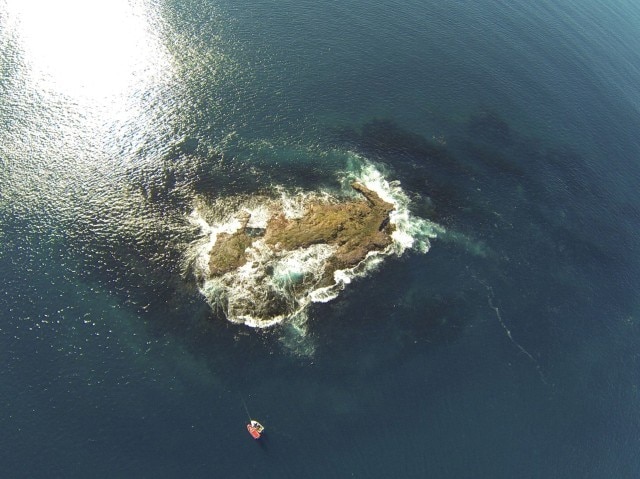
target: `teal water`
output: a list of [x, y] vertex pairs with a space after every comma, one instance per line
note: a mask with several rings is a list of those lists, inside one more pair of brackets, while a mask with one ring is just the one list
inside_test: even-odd
[[[0, 325], [1, 477], [298, 477], [571, 478], [638, 477], [639, 384], [639, 254], [640, 8], [633, 2], [472, 2], [142, 1], [95, 4], [0, 0]], [[356, 157], [376, 165], [389, 181], [398, 180], [411, 201], [411, 212], [444, 228], [425, 255], [415, 250], [391, 257], [364, 278], [355, 279], [334, 301], [310, 304], [304, 334], [287, 322], [264, 330], [232, 324], [199, 293], [189, 253], [201, 234], [188, 220], [197, 201], [230, 202], [278, 187], [334, 191]], [[243, 400], [268, 431], [258, 444], [247, 435]]]

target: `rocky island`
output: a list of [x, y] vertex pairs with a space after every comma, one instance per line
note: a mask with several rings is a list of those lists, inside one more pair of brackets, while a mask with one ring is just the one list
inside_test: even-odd
[[351, 175], [342, 178], [340, 190], [288, 191], [275, 186], [269, 195], [252, 195], [224, 198], [210, 202], [203, 198], [190, 215], [190, 222], [200, 227], [202, 238], [193, 244], [194, 272], [199, 290], [214, 310], [224, 315], [229, 321], [257, 328], [264, 328], [285, 322], [289, 331], [296, 331], [293, 337], [304, 336], [307, 305], [333, 300], [354, 279], [369, 274], [387, 256], [400, 255], [409, 248], [424, 252], [429, 249], [429, 239], [436, 236], [439, 227], [428, 221], [413, 216], [409, 210], [410, 200], [397, 181], [388, 181], [375, 165], [364, 162], [351, 164]]
[[352, 268], [364, 260], [369, 252], [382, 251], [391, 244], [394, 225], [390, 223], [390, 214], [394, 209], [394, 205], [381, 199], [379, 195], [358, 182], [352, 182], [351, 187], [361, 194], [361, 198], [338, 201], [325, 201], [317, 199], [308, 204], [301, 218], [287, 218], [282, 211], [275, 212], [268, 220], [265, 229], [247, 228], [251, 216], [247, 213], [242, 219], [242, 226], [234, 233], [220, 233], [209, 253], [209, 273], [211, 278], [220, 277], [245, 265], [249, 260], [249, 249], [256, 241], [261, 240], [275, 253], [308, 248], [314, 245], [327, 245], [333, 248], [333, 254], [327, 258], [322, 276], [317, 286], [327, 286], [333, 283], [333, 275], [336, 270]]

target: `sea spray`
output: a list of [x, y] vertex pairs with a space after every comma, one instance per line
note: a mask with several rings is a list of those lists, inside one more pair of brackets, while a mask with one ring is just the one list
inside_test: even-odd
[[[212, 307], [223, 312], [229, 321], [257, 328], [265, 328], [281, 323], [295, 323], [295, 336], [305, 334], [306, 309], [311, 302], [326, 302], [335, 298], [355, 278], [368, 275], [389, 255], [401, 255], [409, 248], [426, 254], [430, 246], [430, 240], [443, 232], [443, 228], [427, 220], [413, 216], [410, 210], [410, 199], [398, 181], [389, 181], [382, 166], [373, 163], [355, 154], [350, 154], [347, 169], [338, 177], [339, 191], [290, 191], [281, 186], [274, 186], [274, 196], [267, 196], [221, 198], [211, 203], [200, 201], [188, 219], [202, 231], [202, 238], [196, 245], [194, 268], [200, 291]], [[361, 198], [351, 185], [355, 181], [374, 192], [384, 201], [394, 206], [388, 221], [392, 225], [391, 242], [385, 249], [369, 251], [361, 262], [352, 267], [334, 270], [327, 282], [328, 268], [337, 246], [319, 243], [288, 250], [267, 244], [262, 237], [270, 217], [280, 214], [289, 219], [302, 217], [311, 203], [338, 204], [346, 198]], [[219, 276], [211, 276], [209, 269], [211, 251], [221, 234], [232, 235], [243, 229], [256, 236], [244, 253], [243, 263]]]
[[394, 254], [401, 255], [408, 249], [414, 249], [424, 254], [430, 249], [430, 240], [445, 232], [443, 227], [428, 220], [414, 216], [410, 210], [411, 200], [407, 194], [402, 188], [400, 182], [395, 180], [389, 181], [383, 166], [367, 160], [357, 154], [352, 153], [348, 162], [348, 167], [341, 182], [343, 189], [353, 180], [359, 181], [368, 188], [374, 191], [384, 200], [394, 204], [394, 209], [390, 215], [390, 223], [396, 226], [392, 234]]

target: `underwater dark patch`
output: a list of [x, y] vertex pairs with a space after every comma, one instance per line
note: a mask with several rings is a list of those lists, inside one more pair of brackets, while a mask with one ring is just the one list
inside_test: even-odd
[[481, 140], [499, 144], [503, 146], [510, 143], [512, 139], [512, 131], [508, 123], [495, 112], [486, 110], [472, 115], [467, 124], [467, 131], [469, 135], [477, 140]]

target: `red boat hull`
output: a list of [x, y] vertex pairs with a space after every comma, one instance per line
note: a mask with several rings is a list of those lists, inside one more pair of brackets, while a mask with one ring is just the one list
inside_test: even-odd
[[251, 436], [255, 439], [259, 439], [261, 436], [261, 434], [256, 427], [255, 427], [250, 424], [248, 424], [247, 427], [247, 429]]

